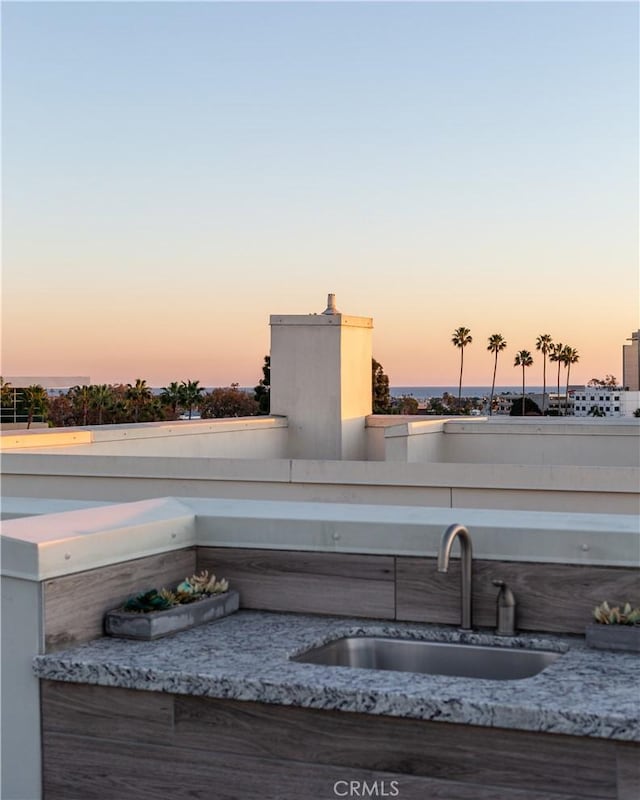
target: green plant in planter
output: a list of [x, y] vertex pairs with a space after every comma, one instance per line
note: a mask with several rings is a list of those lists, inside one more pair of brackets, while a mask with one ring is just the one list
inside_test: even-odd
[[625, 603], [622, 609], [618, 606], [611, 608], [608, 603], [605, 601], [595, 608], [593, 612], [594, 619], [599, 623], [609, 625], [633, 625], [640, 624], [640, 608], [632, 608], [629, 602]]
[[176, 604], [163, 594], [165, 590], [158, 592], [155, 588], [128, 599], [123, 607], [125, 611], [143, 613], [147, 613], [152, 611], [165, 610]]
[[206, 571], [188, 577], [173, 590], [163, 588], [159, 591], [155, 588], [130, 598], [124, 603], [123, 610], [135, 613], [146, 613], [164, 610], [177, 606], [195, 602], [201, 599], [226, 592], [229, 587], [228, 581], [224, 579], [217, 580], [215, 575], [211, 575]]
[[209, 596], [222, 593], [228, 591], [228, 581], [224, 580], [217, 581], [215, 575], [210, 575], [206, 570], [201, 573], [192, 575], [179, 584], [175, 591], [179, 603], [188, 603], [200, 599], [205, 596]]

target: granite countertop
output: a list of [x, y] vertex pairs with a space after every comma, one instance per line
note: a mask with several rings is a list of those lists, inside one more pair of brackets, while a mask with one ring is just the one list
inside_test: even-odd
[[[640, 742], [640, 697], [638, 691], [638, 655], [587, 649], [582, 637], [524, 633], [512, 639], [502, 639], [488, 632], [465, 633], [444, 626], [256, 611], [242, 611], [222, 619], [160, 640], [143, 642], [106, 637], [66, 651], [35, 657], [34, 668], [37, 677], [45, 679], [332, 710]], [[348, 635], [373, 635], [553, 650], [564, 654], [537, 676], [518, 680], [490, 680], [325, 666], [294, 662], [289, 658], [311, 647]]]

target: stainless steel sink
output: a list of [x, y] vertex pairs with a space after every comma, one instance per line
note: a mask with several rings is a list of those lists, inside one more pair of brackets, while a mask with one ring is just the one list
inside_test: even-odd
[[518, 680], [538, 674], [557, 659], [562, 653], [548, 651], [426, 641], [406, 640], [364, 636], [341, 638], [324, 645], [313, 648], [293, 657], [293, 661], [331, 666], [386, 670], [500, 680]]

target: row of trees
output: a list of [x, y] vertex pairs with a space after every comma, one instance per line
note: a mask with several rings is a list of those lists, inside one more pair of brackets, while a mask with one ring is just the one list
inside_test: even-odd
[[252, 395], [240, 389], [237, 384], [207, 392], [197, 381], [191, 380], [171, 383], [162, 389], [159, 395], [153, 393], [146, 380], [138, 379], [132, 384], [99, 384], [76, 386], [57, 396], [50, 396], [42, 386], [35, 385], [14, 390], [12, 386], [0, 378], [1, 408], [26, 421], [29, 429], [34, 419], [46, 419], [54, 427], [131, 423], [174, 420], [183, 415], [191, 419], [194, 412], [198, 410], [202, 418], [250, 416], [260, 413], [259, 403]]
[[[76, 386], [56, 397], [50, 397], [42, 386], [35, 385], [21, 389], [18, 398], [12, 387], [0, 378], [0, 390], [3, 409], [11, 408], [27, 419], [27, 428], [36, 417], [47, 418], [54, 427], [131, 423], [171, 420], [186, 415], [190, 420], [197, 409], [203, 419], [268, 414], [270, 410], [270, 357], [265, 355], [261, 378], [252, 395], [240, 389], [237, 383], [207, 392], [197, 380], [175, 381], [162, 388], [160, 395], [155, 395], [145, 380], [137, 378], [134, 384], [105, 384]], [[389, 379], [380, 363], [372, 358], [372, 399], [373, 413], [411, 414], [417, 412], [417, 401], [411, 397], [395, 398], [390, 397]], [[574, 347], [553, 342], [550, 334], [541, 334], [536, 341], [536, 349], [543, 355], [543, 394], [546, 395], [546, 375], [547, 359], [558, 364], [557, 391], [560, 395], [560, 369], [563, 364], [566, 369], [567, 397], [571, 365], [579, 361], [579, 354]], [[456, 411], [463, 414], [462, 387], [465, 348], [473, 342], [470, 330], [462, 325], [452, 333], [452, 342], [460, 351], [460, 372]], [[498, 356], [508, 345], [502, 334], [496, 333], [488, 337], [487, 350], [494, 355], [489, 414], [493, 412]], [[520, 350], [515, 354], [514, 367], [522, 368], [522, 400], [521, 413], [525, 414], [525, 370], [533, 364], [533, 358], [529, 350]], [[590, 383], [606, 386], [616, 384], [616, 379], [608, 374], [604, 380], [594, 379]]]
[[[568, 395], [571, 366], [579, 361], [579, 353], [574, 347], [553, 341], [550, 334], [542, 334], [537, 337], [535, 347], [543, 356], [543, 398], [542, 413], [545, 414], [546, 378], [547, 359], [558, 364], [557, 377], [557, 392], [559, 404], [560, 386], [560, 370], [563, 365], [566, 369], [566, 384], [565, 415], [568, 407]], [[493, 408], [498, 357], [500, 353], [506, 349], [507, 342], [501, 333], [495, 333], [488, 337], [487, 350], [494, 355], [493, 372], [489, 410], [491, 416]], [[460, 350], [460, 370], [459, 377], [458, 410], [461, 402], [464, 356], [464, 349], [473, 342], [470, 329], [460, 326], [452, 334], [452, 344]], [[525, 415], [525, 370], [534, 364], [532, 353], [524, 348], [516, 353], [513, 366], [522, 368], [522, 414]]]

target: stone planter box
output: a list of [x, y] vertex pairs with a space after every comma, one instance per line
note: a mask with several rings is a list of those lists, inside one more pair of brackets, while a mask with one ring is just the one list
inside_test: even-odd
[[238, 610], [239, 606], [239, 593], [233, 589], [224, 593], [183, 605], [164, 610], [145, 613], [125, 612], [121, 608], [107, 612], [104, 622], [105, 632], [111, 636], [141, 640], [151, 640], [191, 628], [226, 616]]
[[623, 650], [635, 652], [640, 652], [640, 625], [611, 625], [594, 623], [587, 626], [585, 633], [587, 646], [593, 648], [600, 649]]

